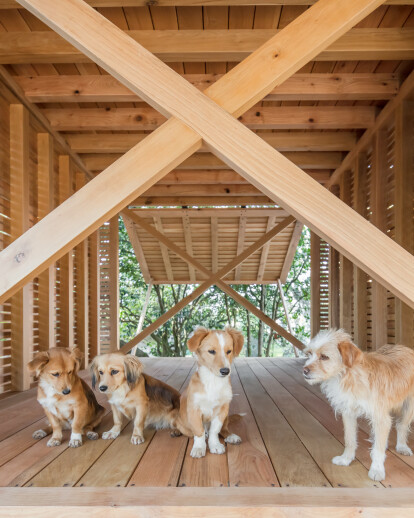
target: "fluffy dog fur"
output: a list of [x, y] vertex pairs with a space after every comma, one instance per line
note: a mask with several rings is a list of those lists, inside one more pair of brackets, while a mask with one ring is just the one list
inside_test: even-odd
[[371, 422], [373, 445], [371, 451], [372, 462], [369, 472], [370, 479], [379, 481], [385, 478], [384, 464], [388, 438], [392, 423], [391, 413], [396, 415], [397, 444], [396, 451], [403, 455], [413, 455], [407, 443], [410, 425], [414, 417], [414, 351], [401, 345], [387, 345], [375, 352], [364, 353], [353, 343], [350, 336], [342, 330], [333, 330], [321, 332], [312, 339], [306, 351], [310, 357], [304, 367], [304, 377], [309, 384], [321, 383], [321, 389], [328, 398], [335, 411], [342, 414], [345, 437], [345, 449], [342, 455], [331, 459], [334, 464], [348, 466], [354, 458], [357, 445], [357, 417], [365, 417]]
[[163, 382], [143, 373], [143, 366], [137, 357], [120, 353], [111, 353], [98, 356], [91, 363], [93, 389], [98, 384], [99, 390], [107, 395], [113, 413], [114, 425], [110, 430], [102, 434], [102, 439], [114, 439], [120, 434], [122, 427], [122, 415], [135, 422], [131, 440], [131, 444], [139, 444], [144, 442], [144, 426], [153, 426], [158, 429], [165, 428], [173, 428], [178, 412], [180, 397], [180, 393], [173, 388]]
[[198, 370], [192, 377], [188, 387], [181, 397], [179, 417], [177, 421], [177, 428], [186, 435], [194, 438], [194, 443], [190, 456], [197, 458], [205, 456], [206, 452], [206, 437], [207, 433], [210, 453], [222, 454], [225, 452], [225, 446], [219, 441], [219, 433], [228, 443], [237, 444], [241, 442], [240, 437], [234, 434], [230, 434], [227, 427], [229, 406], [232, 396], [232, 390], [230, 380], [230, 372], [233, 359], [240, 354], [244, 341], [243, 335], [236, 329], [228, 327], [223, 331], [219, 330], [209, 330], [203, 327], [198, 327], [188, 341], [188, 349], [196, 354]]
[[104, 408], [99, 405], [91, 388], [77, 375], [82, 354], [78, 349], [71, 350], [62, 348], [54, 348], [47, 351], [38, 353], [28, 365], [28, 370], [39, 378], [37, 399], [44, 409], [50, 425], [45, 429], [38, 430], [32, 434], [34, 438], [41, 439], [52, 432], [52, 436], [46, 444], [51, 447], [60, 445], [62, 440], [62, 428], [72, 429], [69, 445], [71, 447], [77, 447], [82, 445], [82, 434], [86, 433], [87, 437], [93, 440], [98, 438], [98, 434], [92, 430], [99, 425], [104, 414]]

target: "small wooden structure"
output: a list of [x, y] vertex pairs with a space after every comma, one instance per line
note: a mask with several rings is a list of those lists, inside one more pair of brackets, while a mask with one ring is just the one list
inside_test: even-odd
[[[96, 353], [119, 349], [118, 296], [118, 220], [121, 215], [147, 283], [197, 283], [192, 293], [121, 348], [127, 352], [214, 283], [300, 350], [303, 343], [241, 296], [230, 284], [284, 283], [304, 224], [311, 229], [312, 334], [329, 326], [344, 326], [362, 349], [373, 350], [387, 342], [414, 346], [414, 140], [414, 12], [412, 0], [364, 0], [341, 2], [334, 0], [158, 0], [0, 0], [0, 266], [0, 301], [2, 313], [0, 355], [0, 450], [3, 456], [0, 478], [3, 484], [66, 485], [66, 459], [79, 459], [69, 485], [129, 485], [125, 490], [103, 492], [97, 487], [52, 491], [66, 511], [87, 514], [100, 505], [114, 505], [113, 516], [127, 516], [131, 505], [144, 514], [149, 508], [161, 515], [206, 515], [214, 503], [221, 516], [259, 511], [271, 517], [301, 512], [320, 516], [338, 506], [345, 516], [370, 509], [375, 514], [412, 515], [412, 461], [389, 452], [387, 490], [370, 489], [365, 449], [353, 468], [333, 468], [329, 460], [343, 435], [321, 395], [304, 385], [298, 372], [302, 361], [240, 360], [237, 365], [234, 408], [249, 413], [240, 429], [246, 445], [230, 448], [227, 456], [210, 456], [198, 463], [189, 459], [185, 440], [169, 441], [160, 431], [132, 454], [125, 433], [113, 443], [89, 443], [77, 451], [46, 449], [43, 442], [34, 444], [30, 437], [40, 415], [25, 366], [35, 352], [57, 345], [77, 345], [85, 352], [85, 368]], [[2, 489], [0, 515], [49, 516], [50, 490]], [[150, 360], [145, 367], [180, 389], [193, 368], [192, 360]], [[224, 485], [257, 487], [224, 487], [213, 496], [209, 487], [190, 496], [184, 487], [134, 489], [133, 484], [141, 486]], [[121, 478], [94, 479], [117, 454], [124, 460]], [[349, 486], [362, 489], [295, 489], [287, 486]]]

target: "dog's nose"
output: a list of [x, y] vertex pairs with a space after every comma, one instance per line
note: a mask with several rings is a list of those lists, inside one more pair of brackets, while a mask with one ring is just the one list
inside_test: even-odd
[[310, 373], [310, 369], [307, 367], [306, 366], [303, 370], [303, 374], [306, 375], [308, 375]]
[[99, 387], [100, 391], [104, 392], [106, 391], [108, 387], [104, 385], [103, 385]]
[[221, 375], [226, 376], [230, 373], [230, 369], [228, 368], [221, 368], [220, 371]]
[[72, 391], [68, 388], [64, 388], [66, 389], [62, 390], [62, 394], [67, 395]]

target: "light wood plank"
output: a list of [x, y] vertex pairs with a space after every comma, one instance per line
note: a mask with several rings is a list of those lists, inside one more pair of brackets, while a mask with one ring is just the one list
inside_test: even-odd
[[119, 339], [120, 341], [119, 290], [119, 231], [118, 227], [119, 223], [119, 218], [116, 216], [109, 221], [109, 293], [110, 305], [109, 309], [110, 317], [110, 352], [119, 350], [120, 345]]
[[[257, 280], [259, 281], [263, 280], [263, 277], [267, 260], [269, 250], [270, 246], [270, 242], [269, 242], [262, 248], [260, 260], [258, 270], [257, 276]], [[269, 216], [267, 224], [266, 232], [267, 232], [274, 226], [275, 222], [275, 216]]]
[[[229, 6], [233, 5], [240, 6], [246, 5], [249, 6], [254, 5], [287, 6], [310, 5], [314, 4], [317, 0], [231, 0], [158, 0], [157, 6], [196, 6], [209, 4], [207, 6]], [[135, 7], [142, 6], [147, 7], [147, 0], [85, 0], [85, 2], [94, 7], [126, 7], [131, 6]], [[19, 3], [15, 0], [0, 0], [0, 9], [15, 9], [20, 8]], [[414, 5], [414, 0], [386, 0], [384, 3], [388, 5]]]
[[320, 320], [320, 251], [321, 241], [319, 236], [312, 232], [311, 235], [311, 337], [314, 337], [320, 330], [321, 325]]
[[283, 285], [286, 282], [290, 269], [292, 265], [297, 248], [302, 234], [303, 226], [301, 222], [297, 221], [295, 224], [291, 239], [289, 245], [284, 261], [282, 269], [280, 275], [280, 281]]
[[[193, 255], [192, 237], [191, 232], [191, 227], [190, 220], [188, 214], [186, 214], [182, 217], [185, 240], [186, 250], [189, 255]], [[189, 276], [190, 280], [194, 283], [196, 279], [195, 270], [193, 266], [189, 264], [188, 266], [189, 272]]]
[[[352, 320], [353, 316], [352, 309], [353, 287], [353, 266], [351, 261], [345, 256], [341, 254], [340, 259], [340, 268], [339, 291], [340, 295], [339, 304], [339, 314], [340, 327], [344, 329], [347, 333], [352, 333]], [[346, 173], [342, 175], [340, 187], [340, 197], [343, 202], [350, 205], [351, 203], [351, 174], [349, 170]]]
[[[173, 275], [171, 263], [169, 255], [168, 248], [162, 243], [160, 243], [161, 254], [163, 259], [165, 269], [169, 282], [172, 282], [174, 278]], [[161, 233], [163, 232], [162, 221], [161, 223], [161, 218], [157, 216], [154, 217], [155, 228]]]
[[[242, 253], [244, 245], [247, 220], [246, 210], [242, 210], [242, 213], [239, 220], [238, 236], [237, 245], [237, 255], [240, 255]], [[241, 274], [241, 264], [236, 267], [234, 275], [234, 280], [236, 281], [240, 280]], [[269, 241], [265, 246], [270, 245]], [[262, 252], [263, 254], [263, 249]]]
[[93, 359], [96, 355], [100, 354], [100, 270], [99, 247], [99, 237], [98, 232], [94, 232], [89, 237], [89, 292], [89, 347], [89, 361]]

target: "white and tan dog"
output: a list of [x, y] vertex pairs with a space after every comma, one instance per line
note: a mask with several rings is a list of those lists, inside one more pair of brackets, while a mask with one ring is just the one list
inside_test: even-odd
[[[190, 456], [197, 458], [204, 457], [206, 453], [206, 437], [207, 433], [210, 453], [221, 454], [225, 453], [225, 447], [219, 440], [220, 434], [227, 443], [237, 444], [241, 443], [241, 438], [235, 434], [231, 434], [228, 430], [229, 419], [228, 415], [229, 407], [232, 397], [232, 389], [230, 379], [231, 366], [233, 359], [239, 355], [243, 346], [244, 338], [241, 332], [228, 326], [225, 330], [209, 330], [203, 327], [197, 327], [187, 343], [189, 350], [195, 353], [197, 359], [198, 369], [191, 379], [188, 387], [182, 395], [180, 401], [180, 409], [177, 426], [181, 433], [194, 438], [194, 443]], [[232, 422], [240, 416], [230, 416]]]
[[373, 443], [371, 454], [372, 463], [369, 472], [369, 477], [379, 482], [385, 478], [384, 464], [388, 438], [392, 424], [392, 413], [397, 416], [396, 426], [397, 434], [396, 451], [403, 455], [413, 455], [407, 441], [411, 423], [414, 418], [414, 351], [401, 345], [386, 345], [375, 352], [364, 353], [353, 343], [350, 336], [342, 330], [331, 329], [321, 332], [312, 339], [306, 351], [309, 357], [303, 369], [304, 377], [309, 384], [321, 383], [321, 389], [328, 398], [335, 411], [342, 414], [345, 438], [345, 449], [343, 454], [332, 459], [333, 464], [348, 466], [354, 459], [357, 446], [357, 417], [365, 417], [371, 422]]

